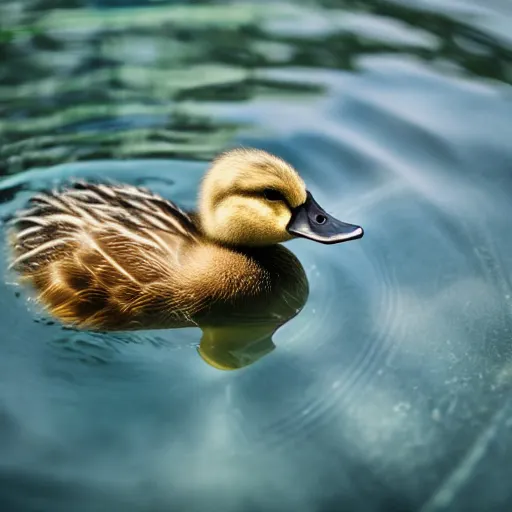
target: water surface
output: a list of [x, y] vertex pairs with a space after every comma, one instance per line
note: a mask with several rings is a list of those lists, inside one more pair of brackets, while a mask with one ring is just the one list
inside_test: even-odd
[[207, 365], [198, 355], [199, 329], [107, 335], [69, 331], [44, 316], [6, 270], [5, 250], [0, 263], [6, 276], [0, 287], [0, 499], [3, 511], [129, 511], [198, 510], [247, 511], [413, 510], [432, 511], [511, 510], [510, 482], [512, 443], [512, 237], [512, 90], [511, 8], [508, 2], [432, 1], [190, 2], [11, 0], [0, 5], [0, 200], [0, 216], [5, 220], [35, 192], [76, 177], [109, 179], [146, 186], [186, 207], [194, 207], [197, 186], [210, 158], [223, 149], [240, 145], [261, 147], [289, 160], [299, 170], [316, 198], [330, 213], [366, 228], [361, 241], [327, 247], [303, 240], [286, 244], [301, 260], [309, 279], [310, 295], [303, 311], [275, 334], [275, 350], [244, 370], [225, 373]]

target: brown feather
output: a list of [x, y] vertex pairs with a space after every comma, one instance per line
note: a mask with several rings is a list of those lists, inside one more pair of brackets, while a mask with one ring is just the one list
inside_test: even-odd
[[[64, 323], [90, 329], [109, 330], [176, 327], [204, 322], [218, 323], [229, 317], [247, 315], [257, 318], [264, 309], [274, 315], [291, 316], [303, 303], [307, 294], [307, 281], [300, 263], [288, 250], [276, 243], [290, 239], [286, 227], [293, 207], [306, 200], [305, 185], [292, 167], [278, 158], [258, 150], [234, 150], [219, 157], [209, 171], [201, 189], [199, 214], [188, 214], [171, 202], [144, 189], [126, 185], [110, 185], [79, 182], [66, 189], [33, 197], [27, 209], [17, 214], [10, 225], [9, 240], [12, 251], [11, 267], [35, 288], [40, 303]], [[262, 195], [262, 190], [269, 186], [281, 191], [284, 201], [267, 202]]]
[[264, 251], [237, 251], [211, 243], [203, 237], [194, 219], [172, 203], [139, 188], [80, 183], [72, 188], [33, 197], [28, 210], [18, 214], [12, 223], [10, 238], [13, 251], [12, 267], [37, 290], [40, 303], [62, 322], [82, 328], [105, 330], [119, 330], [193, 325], [202, 318], [218, 316], [233, 304], [243, 305], [245, 300], [268, 297], [277, 282], [271, 268], [294, 265], [294, 256], [281, 246]]

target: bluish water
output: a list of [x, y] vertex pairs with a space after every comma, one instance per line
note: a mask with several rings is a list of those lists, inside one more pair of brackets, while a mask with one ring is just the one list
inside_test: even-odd
[[47, 318], [7, 272], [4, 254], [0, 263], [6, 276], [0, 285], [0, 500], [2, 511], [261, 511], [434, 511], [511, 510], [512, 498], [510, 483], [512, 443], [512, 199], [512, 51], [509, 31], [512, 9], [509, 2], [425, 1], [211, 2], [131, 2], [63, 0], [5, 1], [0, 6], [0, 171], [0, 216], [6, 219], [35, 192], [76, 177], [94, 177], [144, 185], [186, 207], [194, 207], [198, 184], [210, 158], [225, 148], [241, 145], [265, 148], [292, 162], [318, 200], [332, 214], [365, 227], [363, 240], [329, 247], [302, 240], [286, 244], [300, 259], [308, 275], [311, 293], [303, 311], [275, 334], [275, 350], [246, 369], [225, 373], [207, 365], [198, 355], [199, 328], [111, 335], [69, 331]]

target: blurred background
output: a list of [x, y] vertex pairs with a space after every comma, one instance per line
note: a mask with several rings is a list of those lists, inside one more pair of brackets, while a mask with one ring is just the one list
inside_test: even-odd
[[1, 511], [312, 511], [512, 511], [512, 237], [512, 3], [508, 0], [303, 0], [292, 1], [0, 0], [0, 217], [5, 220], [35, 192], [76, 177], [113, 179], [148, 187], [188, 208], [195, 205], [197, 186], [211, 158], [224, 149], [242, 145], [268, 149], [295, 165], [320, 203], [332, 214], [366, 228], [363, 240], [329, 248], [298, 240], [288, 245], [306, 268], [311, 290], [305, 309], [275, 335], [276, 350], [247, 369], [226, 373], [207, 366], [196, 354], [199, 329], [106, 335], [67, 331], [44, 316], [6, 270], [6, 249], [0, 262], [6, 276], [0, 285], [0, 507]]

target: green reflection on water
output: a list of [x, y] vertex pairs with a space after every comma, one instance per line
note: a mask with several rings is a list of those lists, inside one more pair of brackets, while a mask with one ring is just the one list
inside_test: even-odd
[[35, 166], [46, 166], [64, 162], [105, 158], [172, 157], [207, 160], [227, 146], [238, 133], [251, 127], [212, 118], [206, 110], [199, 115], [194, 105], [204, 102], [239, 102], [269, 96], [297, 100], [297, 95], [308, 97], [323, 92], [321, 85], [280, 79], [262, 71], [278, 68], [358, 69], [358, 60], [365, 55], [397, 53], [413, 56], [454, 73], [475, 75], [511, 83], [512, 52], [504, 43], [465, 22], [444, 14], [391, 2], [333, 1], [282, 3], [250, 3], [223, 5], [170, 5], [117, 9], [95, 9], [77, 1], [11, 1], [0, 5], [0, 52], [2, 56], [0, 88], [0, 173], [14, 173]]

